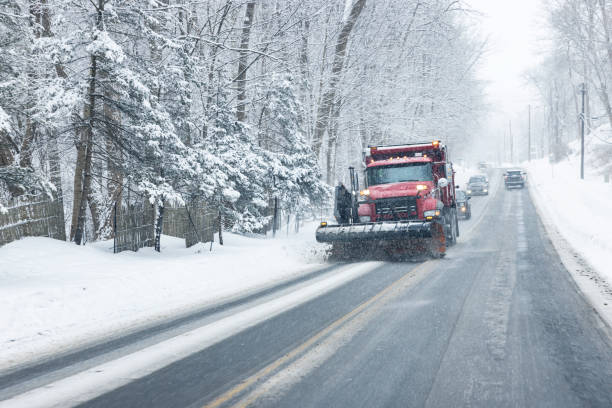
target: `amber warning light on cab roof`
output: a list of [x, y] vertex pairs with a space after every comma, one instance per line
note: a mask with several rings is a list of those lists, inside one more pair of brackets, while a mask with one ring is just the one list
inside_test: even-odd
[[[365, 157], [368, 155], [364, 150], [364, 157], [366, 164], [376, 161], [387, 160], [395, 158], [408, 157], [427, 157], [427, 152], [442, 152], [445, 148], [438, 139], [437, 141], [429, 142], [414, 143], [399, 145], [375, 146], [369, 146], [369, 157]], [[434, 158], [440, 155], [434, 153]], [[442, 156], [437, 159], [442, 160]]]
[[439, 148], [441, 143], [439, 139], [430, 143], [426, 142], [401, 145], [379, 146], [370, 146], [370, 153], [373, 155], [379, 152], [379, 154], [388, 150], [395, 150], [413, 147], [422, 147], [431, 146], [435, 149]]

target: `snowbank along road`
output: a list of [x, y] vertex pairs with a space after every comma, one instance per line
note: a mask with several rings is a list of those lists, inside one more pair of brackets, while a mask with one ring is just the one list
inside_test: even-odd
[[473, 197], [473, 219], [460, 224], [463, 232], [458, 245], [450, 249], [445, 259], [418, 263], [362, 262], [336, 265], [309, 276], [188, 319], [130, 339], [118, 340], [109, 348], [83, 350], [62, 361], [53, 360], [0, 376], [0, 407], [66, 406], [109, 407], [215, 407], [236, 406], [321, 407], [491, 406], [612, 407], [612, 333], [580, 293], [550, 243], [526, 190], [505, 191], [494, 173], [491, 197]]

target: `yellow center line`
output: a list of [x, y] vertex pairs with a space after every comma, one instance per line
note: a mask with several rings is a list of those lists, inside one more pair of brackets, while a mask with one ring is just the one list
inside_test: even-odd
[[282, 365], [293, 359], [334, 330], [386, 295], [393, 289], [404, 281], [412, 277], [417, 273], [433, 262], [427, 261], [416, 267], [400, 278], [392, 283], [380, 292], [348, 313], [341, 317], [297, 347], [277, 360], [271, 363], [241, 383], [221, 395], [209, 403], [203, 406], [203, 408], [216, 408], [234, 398], [246, 389], [268, 375]]

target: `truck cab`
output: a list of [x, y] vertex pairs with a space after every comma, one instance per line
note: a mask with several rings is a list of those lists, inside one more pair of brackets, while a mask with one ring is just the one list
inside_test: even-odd
[[381, 147], [370, 147], [370, 155], [366, 157], [366, 188], [360, 192], [360, 199], [358, 211], [359, 222], [377, 222], [411, 220], [431, 220], [435, 218], [448, 217], [455, 204], [454, 172], [451, 164], [446, 162], [446, 147], [434, 142], [429, 144]]

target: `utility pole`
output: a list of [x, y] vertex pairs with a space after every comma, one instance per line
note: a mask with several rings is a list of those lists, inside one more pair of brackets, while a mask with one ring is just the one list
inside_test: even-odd
[[585, 101], [586, 87], [585, 83], [581, 83], [581, 122], [580, 126], [581, 140], [581, 149], [580, 172], [580, 178], [584, 180], [584, 143], [585, 121]]
[[513, 138], [511, 124], [511, 119], [509, 122], [509, 130], [510, 148], [510, 161], [513, 165], [514, 162], [513, 157]]
[[528, 162], [530, 162], [531, 158], [531, 106], [529, 103], [528, 108]]

